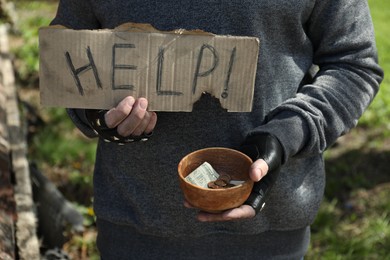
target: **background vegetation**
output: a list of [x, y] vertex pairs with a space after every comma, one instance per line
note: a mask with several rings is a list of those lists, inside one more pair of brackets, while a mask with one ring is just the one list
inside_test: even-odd
[[[378, 96], [361, 119], [357, 128], [341, 138], [335, 145], [326, 152], [327, 178], [326, 194], [318, 216], [313, 226], [312, 243], [306, 259], [390, 259], [390, 173], [389, 169], [390, 153], [390, 80], [385, 78]], [[37, 29], [48, 24], [54, 16], [58, 1], [8, 1], [15, 3], [18, 19], [12, 39], [15, 64], [21, 99], [29, 103], [35, 112], [25, 111], [29, 119], [29, 152], [30, 160], [36, 162], [38, 166], [57, 186], [68, 200], [73, 202], [85, 216], [85, 232], [77, 234], [69, 234], [69, 240], [63, 248], [73, 259], [93, 259], [98, 257], [94, 242], [96, 236], [93, 211], [91, 207], [93, 197], [91, 176], [96, 145], [94, 141], [84, 138], [72, 124], [63, 109], [46, 109], [39, 107], [38, 88], [38, 52]], [[380, 63], [386, 72], [390, 72], [390, 30], [387, 25], [390, 20], [390, 1], [369, 0], [375, 26]]]

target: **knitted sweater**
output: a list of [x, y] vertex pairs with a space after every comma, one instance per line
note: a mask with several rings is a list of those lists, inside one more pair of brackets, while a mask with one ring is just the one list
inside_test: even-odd
[[[292, 1], [270, 0], [230, 0], [226, 1], [212, 0], [166, 0], [162, 1], [136, 0], [82, 0], [61, 0], [58, 11], [53, 23], [77, 29], [113, 28], [125, 22], [149, 23], [160, 30], [187, 29], [199, 29], [221, 35], [241, 35], [258, 37], [261, 42], [255, 86], [253, 109], [251, 113], [229, 113], [221, 107], [217, 99], [205, 94], [194, 105], [192, 112], [158, 112], [158, 121], [152, 137], [146, 142], [133, 143], [121, 146], [99, 140], [94, 175], [94, 206], [97, 217], [113, 223], [129, 225], [143, 233], [161, 236], [200, 236], [212, 233], [255, 234], [275, 230], [279, 231], [300, 229], [309, 226], [314, 219], [321, 203], [325, 184], [325, 173], [322, 153], [340, 136], [356, 125], [357, 121], [376, 94], [383, 75], [377, 61], [372, 22], [366, 0], [300, 0]], [[271, 192], [264, 209], [253, 219], [222, 223], [202, 223], [195, 220], [195, 210], [183, 208], [183, 199], [177, 176], [177, 165], [182, 157], [197, 149], [214, 146], [237, 148], [247, 135], [264, 132], [271, 133], [279, 139], [284, 149], [285, 159], [280, 175]], [[97, 137], [79, 111], [69, 109], [69, 114], [79, 129], [89, 137]], [[314, 64], [319, 68], [313, 79], [305, 82], [304, 78]]]

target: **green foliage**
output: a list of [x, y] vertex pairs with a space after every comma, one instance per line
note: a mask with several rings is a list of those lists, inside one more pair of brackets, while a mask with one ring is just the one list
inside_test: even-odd
[[[92, 207], [93, 196], [92, 191], [92, 176], [96, 147], [96, 140], [90, 140], [84, 137], [74, 125], [66, 114], [66, 110], [61, 108], [40, 109], [39, 114], [44, 120], [44, 126], [37, 125], [37, 130], [30, 140], [28, 145], [29, 151], [28, 156], [30, 161], [36, 162], [40, 169], [54, 182], [65, 197], [74, 204], [83, 215], [85, 231], [80, 234], [69, 234], [70, 240], [65, 244], [63, 249], [74, 259], [100, 259], [95, 243], [96, 237], [95, 217]], [[24, 1], [15, 2], [19, 18], [17, 28], [21, 33], [14, 35], [13, 51], [15, 58], [16, 77], [22, 85], [22, 93], [25, 86], [37, 87], [38, 80], [39, 62], [38, 29], [43, 26], [47, 26], [54, 17], [57, 1]]]
[[20, 32], [23, 42], [24, 43], [12, 49], [16, 59], [14, 64], [17, 68], [16, 73], [17, 79], [27, 84], [33, 84], [38, 81], [39, 63], [39, 53], [38, 32], [38, 28], [49, 25], [52, 17], [44, 14], [46, 12], [53, 9], [53, 5], [49, 5], [38, 1], [19, 1], [15, 3], [18, 11], [21, 10], [18, 16], [18, 23], [16, 29]]
[[80, 213], [82, 213], [84, 217], [84, 226], [93, 226], [95, 223], [95, 215], [92, 207], [91, 206], [77, 205], [77, 207]]
[[61, 182], [57, 184], [68, 200], [80, 203], [89, 206], [91, 205], [93, 168], [95, 157], [96, 145], [96, 141], [88, 139], [80, 134], [68, 117], [65, 109], [57, 108], [52, 108], [43, 111], [48, 114], [44, 117], [48, 118], [45, 123], [46, 125], [39, 130], [37, 134], [32, 137], [29, 144], [29, 156], [31, 161], [35, 161], [44, 172], [49, 175], [52, 179], [61, 178]]
[[17, 63], [18, 68], [17, 73], [18, 79], [24, 82], [29, 82], [38, 80], [39, 64], [39, 51], [38, 36], [38, 32], [37, 28], [48, 25], [51, 21], [49, 19], [44, 17], [39, 16], [29, 18], [20, 25], [20, 29], [22, 33], [23, 45], [18, 48], [14, 50], [15, 55], [18, 62]]
[[71, 121], [66, 114], [66, 110], [64, 109], [52, 108], [47, 110], [49, 119], [46, 123], [47, 126], [41, 129], [38, 135], [34, 136], [31, 146], [31, 155], [38, 161], [43, 161], [51, 165], [58, 167], [67, 167], [72, 166], [76, 170], [85, 168], [88, 165], [92, 165], [94, 161], [95, 155], [96, 143], [75, 134], [76, 129]]
[[390, 37], [389, 39], [390, 32], [388, 22], [390, 19], [390, 1], [368, 0], [371, 9], [376, 35], [377, 45], [379, 57], [379, 63], [385, 72], [385, 77], [383, 82], [382, 82], [380, 90], [373, 102], [361, 119], [360, 124], [364, 126], [383, 128], [384, 134], [386, 137], [390, 136], [390, 79], [387, 75], [387, 72], [390, 72]]
[[336, 200], [329, 201], [326, 199], [323, 203], [319, 213], [312, 227], [312, 245], [306, 259], [390, 259], [389, 251], [390, 245], [390, 203], [388, 199], [390, 192], [390, 184], [379, 186], [369, 191], [362, 189], [358, 190], [352, 193], [351, 200], [343, 205]]

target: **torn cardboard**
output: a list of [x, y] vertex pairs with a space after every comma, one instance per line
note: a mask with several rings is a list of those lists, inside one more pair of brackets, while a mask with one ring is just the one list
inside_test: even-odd
[[249, 37], [221, 36], [200, 32], [190, 32], [182, 30], [171, 32], [160, 32], [144, 26], [133, 29], [133, 25], [123, 25], [114, 30], [76, 30], [54, 27], [41, 28], [39, 32], [40, 54], [40, 89], [42, 105], [75, 108], [108, 109], [115, 106], [126, 96], [145, 97], [149, 100], [149, 110], [158, 111], [191, 111], [193, 103], [197, 101], [204, 91], [220, 99], [221, 106], [231, 112], [251, 112], [259, 47], [259, 38]]

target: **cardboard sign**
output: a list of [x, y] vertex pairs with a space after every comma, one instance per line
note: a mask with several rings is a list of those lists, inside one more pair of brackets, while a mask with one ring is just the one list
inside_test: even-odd
[[185, 31], [167, 32], [132, 30], [112, 30], [74, 30], [62, 28], [46, 27], [39, 30], [40, 52], [40, 88], [42, 105], [76, 108], [108, 109], [115, 106], [126, 96], [145, 97], [149, 100], [149, 110], [160, 111], [191, 111], [193, 103], [197, 101], [204, 91], [220, 99], [221, 106], [232, 112], [239, 112], [251, 111], [259, 47], [259, 39], [252, 37], [243, 37], [223, 36]]

